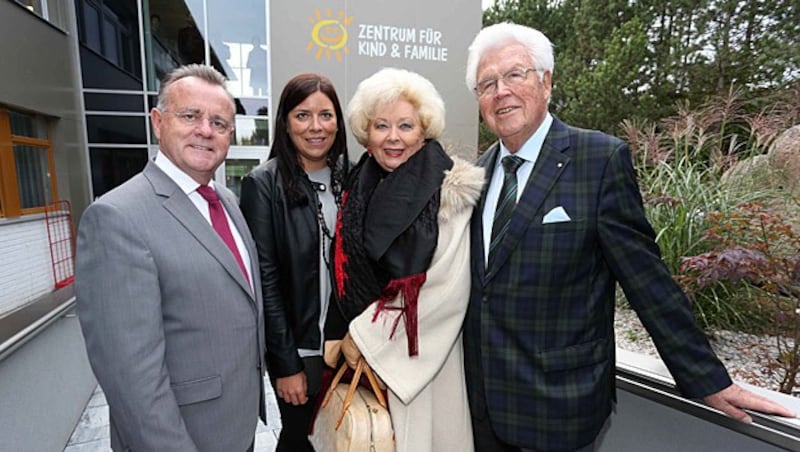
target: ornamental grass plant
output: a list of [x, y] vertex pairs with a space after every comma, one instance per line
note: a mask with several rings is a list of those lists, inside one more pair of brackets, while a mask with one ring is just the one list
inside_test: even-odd
[[776, 136], [799, 121], [796, 107], [776, 102], [754, 114], [747, 114], [747, 106], [738, 100], [738, 94], [732, 89], [725, 98], [714, 100], [694, 110], [685, 105], [677, 107], [677, 116], [656, 122], [624, 121], [620, 128], [631, 147], [647, 216], [653, 227], [665, 262], [689, 296], [700, 325], [708, 331], [721, 329], [771, 335], [777, 339], [778, 356], [758, 357], [769, 368], [782, 373], [780, 391], [790, 393], [800, 385], [800, 237], [798, 226], [800, 202], [780, 187], [776, 187], [757, 167], [736, 177], [723, 178], [723, 174], [740, 161], [766, 155]]
[[723, 181], [722, 175], [738, 161], [766, 153], [783, 126], [792, 120], [785, 111], [774, 106], [752, 116], [747, 114], [747, 105], [740, 101], [737, 90], [730, 90], [725, 97], [712, 100], [693, 110], [688, 104], [677, 105], [677, 115], [657, 122], [628, 120], [621, 124], [622, 136], [629, 143], [638, 175], [647, 217], [653, 226], [665, 263], [691, 296], [701, 327], [754, 331], [764, 327], [765, 317], [753, 300], [752, 289], [723, 281], [697, 290], [686, 285], [681, 268], [684, 259], [710, 251], [715, 245], [705, 237], [709, 227], [709, 215], [714, 212], [726, 215], [738, 206], [747, 203], [766, 203], [782, 195], [774, 189], [739, 180]]

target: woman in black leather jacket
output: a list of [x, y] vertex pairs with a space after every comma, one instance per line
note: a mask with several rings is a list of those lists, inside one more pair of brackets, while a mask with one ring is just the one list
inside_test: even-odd
[[323, 364], [322, 360], [323, 328], [331, 291], [329, 248], [333, 238], [336, 216], [341, 202], [342, 182], [348, 170], [345, 127], [340, 103], [331, 81], [322, 75], [305, 73], [296, 76], [287, 83], [280, 98], [270, 159], [247, 175], [242, 182], [241, 208], [257, 243], [264, 299], [268, 367], [277, 396], [283, 426], [277, 447], [278, 451], [313, 451], [306, 436], [313, 412], [314, 399], [319, 390]]

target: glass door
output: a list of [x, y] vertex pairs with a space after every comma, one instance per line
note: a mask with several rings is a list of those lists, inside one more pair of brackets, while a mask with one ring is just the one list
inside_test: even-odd
[[223, 185], [232, 190], [239, 198], [241, 191], [241, 181], [251, 170], [267, 159], [269, 150], [265, 148], [250, 148], [232, 147], [229, 151], [226, 161], [217, 169], [215, 176], [215, 182]]

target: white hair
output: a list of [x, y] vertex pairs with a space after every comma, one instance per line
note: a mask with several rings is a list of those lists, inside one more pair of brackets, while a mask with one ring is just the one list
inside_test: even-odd
[[545, 71], [553, 72], [554, 65], [553, 46], [550, 40], [541, 32], [533, 28], [508, 22], [504, 22], [483, 28], [475, 38], [469, 47], [466, 68], [466, 75], [465, 79], [467, 87], [470, 91], [474, 91], [477, 85], [477, 73], [480, 62], [485, 52], [504, 45], [519, 43], [526, 47], [533, 63], [534, 67], [540, 74], [540, 79]]
[[445, 124], [445, 110], [444, 101], [432, 83], [420, 74], [403, 69], [391, 68], [384, 68], [360, 82], [353, 96], [348, 105], [347, 113], [351, 131], [361, 145], [366, 146], [368, 142], [369, 126], [379, 108], [395, 102], [400, 99], [408, 101], [416, 109], [426, 139], [436, 139], [442, 134]]

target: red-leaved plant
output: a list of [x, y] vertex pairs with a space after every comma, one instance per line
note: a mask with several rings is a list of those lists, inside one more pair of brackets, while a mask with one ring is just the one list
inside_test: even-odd
[[744, 284], [753, 288], [755, 295], [754, 300], [760, 307], [766, 309], [772, 321], [779, 355], [760, 357], [770, 370], [783, 372], [779, 390], [790, 394], [800, 383], [800, 238], [788, 221], [780, 215], [758, 203], [746, 203], [738, 206], [725, 215], [712, 211], [708, 216], [708, 227], [704, 237], [712, 246], [710, 251], [694, 256], [683, 258], [677, 279], [691, 297], [703, 290], [721, 284]]

